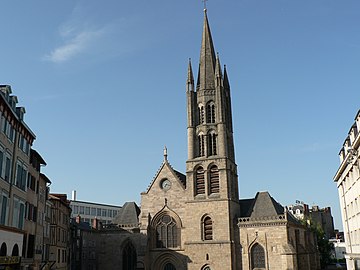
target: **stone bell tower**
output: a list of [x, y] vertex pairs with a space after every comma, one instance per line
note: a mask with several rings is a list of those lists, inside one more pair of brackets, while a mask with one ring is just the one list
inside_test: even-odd
[[188, 142], [188, 158], [186, 166], [187, 194], [186, 213], [189, 213], [186, 219], [185, 249], [195, 255], [191, 259], [196, 269], [202, 269], [205, 265], [214, 266], [214, 269], [239, 269], [236, 255], [238, 248], [236, 243], [239, 243], [236, 222], [239, 212], [239, 196], [238, 191], [237, 168], [235, 161], [231, 107], [230, 88], [226, 68], [222, 69], [219, 56], [215, 52], [208, 20], [206, 8], [205, 11], [197, 81], [195, 86], [191, 62], [189, 60], [186, 92], [187, 96]]

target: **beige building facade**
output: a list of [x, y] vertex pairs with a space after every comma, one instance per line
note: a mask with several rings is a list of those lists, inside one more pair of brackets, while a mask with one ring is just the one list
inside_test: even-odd
[[42, 183], [40, 179], [40, 166], [46, 164], [42, 157], [32, 147], [33, 143], [35, 139], [35, 135], [27, 125], [24, 120], [25, 108], [18, 106], [18, 100], [16, 96], [12, 94], [12, 88], [8, 85], [0, 85], [0, 248], [0, 269], [26, 269], [30, 267], [33, 269], [40, 269], [42, 265], [42, 255], [43, 251], [42, 246], [43, 238], [42, 233], [42, 205], [47, 199], [45, 195], [42, 191], [47, 188], [47, 183]]
[[360, 136], [360, 109], [356, 114], [354, 123], [351, 127], [347, 137], [339, 153], [340, 161], [340, 166], [334, 177], [334, 180], [337, 185], [341, 210], [346, 246], [346, 252], [345, 256], [347, 264], [348, 270], [360, 269], [360, 160], [359, 156]]

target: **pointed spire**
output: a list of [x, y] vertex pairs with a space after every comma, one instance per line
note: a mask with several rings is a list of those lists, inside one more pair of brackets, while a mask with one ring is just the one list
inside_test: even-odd
[[214, 83], [215, 77], [214, 75], [216, 59], [215, 54], [212, 38], [208, 21], [206, 8], [204, 11], [204, 21], [202, 37], [202, 42], [200, 56], [199, 68], [197, 86], [197, 90], [214, 89]]
[[194, 80], [192, 68], [191, 63], [191, 58], [189, 58], [188, 70], [187, 83], [187, 90], [188, 92], [193, 91], [194, 91]]
[[220, 62], [219, 55], [217, 52], [216, 60], [215, 73], [215, 77], [218, 78], [222, 78], [222, 74]]
[[230, 89], [230, 86], [227, 73], [226, 66], [225, 64], [224, 66], [224, 83], [223, 81], [224, 86], [226, 89]]

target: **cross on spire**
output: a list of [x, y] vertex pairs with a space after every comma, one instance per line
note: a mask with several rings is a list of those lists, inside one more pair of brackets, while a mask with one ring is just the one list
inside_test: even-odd
[[209, 0], [202, 0], [202, 1], [204, 4], [204, 10], [208, 9], [206, 7], [206, 2]]

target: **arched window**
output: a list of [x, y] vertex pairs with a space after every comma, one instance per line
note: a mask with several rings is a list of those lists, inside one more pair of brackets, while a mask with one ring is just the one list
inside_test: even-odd
[[5, 242], [3, 242], [0, 249], [0, 256], [7, 256], [7, 247]]
[[213, 132], [209, 134], [208, 135], [208, 154], [209, 156], [216, 155], [217, 155], [217, 135]]
[[137, 256], [136, 250], [132, 244], [130, 243], [132, 242], [128, 242], [125, 246], [123, 250], [122, 256], [123, 264], [123, 268], [121, 269], [128, 270], [136, 270]]
[[201, 166], [197, 168], [195, 175], [195, 195], [204, 194], [205, 194], [205, 173], [203, 167], [201, 167]]
[[260, 269], [264, 268], [265, 270], [265, 252], [262, 246], [257, 243], [251, 248], [251, 269]]
[[210, 187], [209, 188], [209, 194], [215, 193], [219, 193], [220, 190], [218, 189], [220, 188], [219, 183], [219, 171], [217, 166], [215, 165], [214, 165], [210, 167], [209, 182]]
[[180, 244], [180, 232], [179, 234], [180, 229], [175, 220], [170, 216], [166, 214], [165, 213], [158, 221], [155, 228], [156, 232], [156, 247], [159, 248], [174, 248], [179, 246]]
[[200, 157], [205, 155], [205, 145], [204, 136], [205, 135], [202, 134], [198, 135], [198, 139], [199, 151], [199, 155]]
[[207, 105], [207, 123], [215, 123], [215, 104], [213, 102], [209, 102]]
[[205, 121], [204, 106], [200, 105], [198, 108], [199, 124], [203, 124]]
[[206, 216], [203, 220], [203, 240], [212, 240], [213, 238], [213, 223], [210, 217], [208, 216]]
[[212, 269], [208, 266], [206, 266], [201, 269], [203, 270], [210, 270]]
[[171, 263], [166, 263], [165, 268], [164, 266], [164, 270], [176, 270], [175, 266]]
[[11, 256], [19, 256], [19, 249], [17, 244], [15, 244], [13, 248]]

